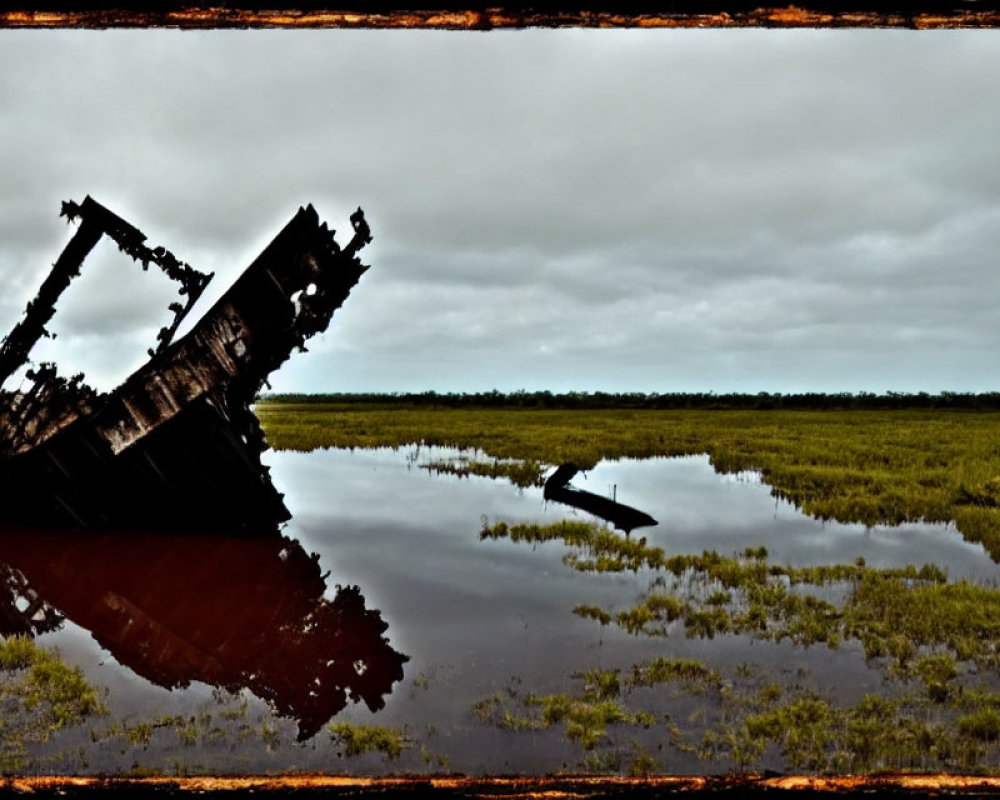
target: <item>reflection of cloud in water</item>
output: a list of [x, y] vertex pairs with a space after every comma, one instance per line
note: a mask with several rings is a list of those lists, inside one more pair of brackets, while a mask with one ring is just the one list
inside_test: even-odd
[[[964, 541], [952, 525], [921, 523], [873, 527], [818, 520], [805, 515], [789, 502], [774, 497], [756, 472], [722, 475], [714, 471], [707, 456], [604, 461], [572, 479], [579, 488], [610, 497], [615, 490], [618, 501], [643, 510], [659, 521], [659, 527], [638, 531], [653, 545], [662, 547], [669, 553], [697, 553], [710, 548], [726, 554], [751, 546], [767, 546], [772, 561], [800, 565], [852, 561], [860, 555], [871, 566], [882, 567], [932, 563], [947, 569], [951, 577], [1000, 578], [1000, 570], [980, 545]], [[446, 537], [453, 548], [473, 548], [471, 541], [484, 514], [493, 520], [551, 522], [564, 518], [593, 519], [590, 515], [542, 500], [542, 489], [517, 489], [506, 481], [474, 476], [460, 479], [419, 470], [416, 464], [458, 457], [456, 449], [423, 447], [414, 461], [414, 448], [344, 451], [332, 449], [307, 455], [274, 451], [265, 455], [298, 523], [335, 519], [342, 526], [428, 526], [436, 537]]]
[[618, 483], [618, 499], [636, 504], [662, 521], [660, 527], [647, 535], [651, 544], [663, 547], [669, 552], [698, 552], [712, 548], [724, 554], [759, 545], [767, 546], [771, 561], [802, 566], [812, 564], [849, 562], [860, 556], [872, 567], [904, 566], [910, 564], [933, 563], [947, 570], [952, 577], [999, 578], [1000, 570], [980, 544], [966, 542], [952, 525], [936, 523], [908, 523], [897, 526], [866, 526], [862, 524], [818, 520], [804, 514], [791, 503], [773, 496], [769, 488], [754, 471], [722, 476], [713, 470], [708, 456], [600, 462], [586, 477], [597, 487]]
[[[840, 701], [852, 703], [884, 686], [881, 670], [866, 663], [858, 643], [846, 642], [838, 649], [757, 642], [743, 635], [689, 640], [681, 628], [666, 637], [640, 637], [571, 613], [580, 604], [623, 611], [650, 589], [651, 572], [583, 574], [561, 562], [567, 548], [559, 541], [534, 545], [478, 538], [484, 514], [492, 521], [552, 523], [564, 519], [591, 520], [591, 515], [543, 500], [541, 488], [516, 488], [508, 480], [431, 474], [419, 465], [459, 457], [458, 450], [422, 447], [416, 459], [413, 448], [267, 453], [265, 457], [293, 515], [288, 530], [335, 567], [340, 578], [362, 584], [371, 603], [383, 610], [397, 646], [414, 657], [407, 671], [425, 674], [442, 664], [456, 665], [446, 681], [408, 699], [405, 692], [395, 692], [380, 717], [382, 724], [422, 725], [430, 720], [438, 731], [449, 731], [448, 754], [453, 769], [465, 771], [552, 771], [572, 757], [551, 742], [522, 740], [523, 748], [492, 730], [468, 727], [470, 706], [516, 678], [538, 695], [571, 690], [570, 673], [597, 667], [625, 670], [657, 656], [700, 659], [724, 671], [749, 661], [777, 680], [793, 682], [799, 669]], [[764, 544], [773, 563], [849, 563], [862, 554], [872, 566], [935, 562], [953, 574], [998, 575], [998, 569], [978, 546], [970, 545], [945, 525], [914, 525], [866, 531], [863, 526], [822, 523], [771, 496], [766, 484], [715, 474], [707, 457], [605, 462], [572, 479], [582, 488], [608, 496], [616, 483], [618, 500], [646, 511], [659, 520], [659, 527], [634, 530], [632, 535], [675, 555], [713, 549], [725, 554]], [[711, 769], [694, 758], [671, 763], [671, 769]], [[489, 459], [466, 451], [468, 458]]]
[[[293, 517], [283, 535], [260, 538], [0, 534], [0, 559], [68, 621], [61, 630], [42, 638], [64, 652], [96, 647], [78, 624], [125, 666], [112, 663], [92, 670], [98, 684], [114, 681], [111, 698], [130, 715], [148, 718], [180, 711], [209, 686], [192, 685], [190, 692], [166, 692], [191, 680], [229, 689], [245, 687], [297, 722], [306, 736], [339, 708], [339, 719], [366, 725], [372, 719], [365, 706], [382, 707], [375, 724], [407, 729], [418, 741], [430, 724], [440, 737], [427, 741], [431, 751], [447, 754], [451, 769], [468, 773], [554, 772], [577, 757], [556, 739], [520, 739], [470, 722], [470, 706], [512, 682], [539, 694], [575, 691], [573, 672], [599, 667], [624, 670], [661, 656], [702, 659], [729, 675], [736, 665], [750, 662], [764, 674], [789, 684], [807, 679], [839, 702], [856, 703], [866, 693], [884, 691], [883, 673], [865, 662], [860, 644], [846, 641], [839, 649], [755, 642], [744, 636], [687, 639], [681, 628], [666, 637], [638, 637], [571, 613], [579, 603], [625, 610], [649, 590], [652, 574], [582, 574], [562, 563], [563, 543], [479, 541], [483, 514], [493, 521], [549, 523], [593, 518], [543, 498], [541, 489], [519, 489], [506, 480], [429, 474], [420, 464], [457, 457], [457, 450], [422, 448], [265, 454]], [[999, 569], [950, 527], [922, 524], [866, 531], [863, 526], [822, 523], [777, 500], [752, 475], [718, 476], [706, 457], [604, 462], [572, 482], [648, 512], [661, 522], [631, 534], [671, 553], [698, 553], [709, 548], [724, 554], [765, 544], [774, 563], [838, 563], [863, 555], [871, 566], [935, 562], [954, 575], [971, 574], [995, 578]], [[241, 745], [239, 769], [331, 769], [322, 735], [306, 746], [265, 753], [259, 742]], [[356, 762], [360, 771], [426, 770], [418, 746], [404, 752], [400, 760]], [[210, 770], [232, 764], [229, 745], [197, 750], [197, 759]], [[668, 763], [671, 770], [703, 772], [712, 768], [692, 756]], [[329, 565], [339, 583], [365, 587], [363, 601], [357, 590], [336, 588], [321, 572]], [[436, 676], [398, 688], [405, 662], [406, 676]]]
[[[394, 683], [402, 679], [405, 656], [391, 648], [383, 634], [388, 627], [378, 610], [367, 609], [359, 587], [338, 587], [332, 598], [323, 597], [327, 585], [316, 558], [307, 554], [298, 542], [276, 534], [267, 537], [207, 536], [170, 536], [148, 533], [92, 533], [27, 530], [0, 530], [0, 554], [21, 595], [42, 598], [46, 606], [92, 632], [95, 639], [124, 665], [153, 683], [170, 689], [198, 681], [236, 691], [244, 687], [271, 704], [279, 714], [297, 719], [300, 739], [311, 737], [349, 702], [363, 701], [373, 712], [382, 708]], [[0, 607], [0, 619], [13, 618], [23, 602], [11, 597], [14, 608]]]

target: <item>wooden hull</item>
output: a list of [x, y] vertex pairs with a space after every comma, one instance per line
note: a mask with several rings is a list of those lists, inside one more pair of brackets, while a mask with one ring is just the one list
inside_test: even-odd
[[[37, 524], [206, 530], [271, 531], [290, 516], [259, 457], [267, 445], [250, 406], [269, 375], [312, 335], [323, 330], [366, 269], [354, 254], [371, 239], [360, 209], [352, 218], [356, 234], [343, 250], [311, 207], [303, 208], [187, 335], [160, 351], [115, 390], [46, 426], [28, 425], [29, 434], [0, 459], [0, 519]], [[37, 418], [55, 417], [42, 408]]]
[[104, 528], [141, 528], [187, 530], [232, 530], [270, 532], [290, 516], [259, 458], [215, 407], [204, 398], [197, 399], [118, 455], [87, 419], [78, 420], [41, 445], [4, 461], [0, 473], [4, 486], [3, 519], [26, 524]]

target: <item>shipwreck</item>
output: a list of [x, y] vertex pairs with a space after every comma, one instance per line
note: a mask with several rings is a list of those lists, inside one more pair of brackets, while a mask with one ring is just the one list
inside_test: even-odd
[[[0, 516], [4, 521], [69, 527], [220, 530], [271, 532], [290, 515], [260, 458], [267, 445], [251, 406], [269, 376], [297, 349], [305, 350], [305, 340], [326, 329], [332, 316], [367, 269], [356, 255], [372, 238], [361, 208], [350, 216], [354, 236], [342, 247], [311, 205], [302, 208], [189, 332], [176, 339], [178, 329], [212, 278], [183, 262], [163, 247], [149, 247], [142, 232], [88, 196], [82, 203], [63, 202], [62, 215], [79, 226], [17, 324], [0, 345], [0, 387], [26, 367], [27, 388], [0, 391]], [[61, 376], [52, 363], [31, 363], [30, 350], [47, 332], [60, 295], [79, 274], [84, 258], [105, 235], [146, 270], [152, 264], [178, 283], [181, 301], [170, 304], [173, 320], [160, 330], [147, 362], [109, 393], [99, 393], [84, 383], [83, 375]]]

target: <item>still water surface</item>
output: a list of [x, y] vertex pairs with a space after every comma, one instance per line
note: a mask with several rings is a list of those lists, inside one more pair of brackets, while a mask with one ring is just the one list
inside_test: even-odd
[[[557, 731], [501, 731], [471, 713], [475, 702], [494, 695], [572, 692], [581, 671], [595, 667], [623, 669], [661, 655], [697, 658], [719, 669], [750, 663], [763, 673], [807, 683], [848, 702], [883, 686], [882, 673], [866, 665], [859, 646], [850, 642], [835, 650], [756, 642], [737, 636], [689, 640], [681, 630], [664, 638], [637, 637], [571, 613], [579, 603], [622, 608], [634, 602], [650, 586], [650, 573], [582, 574], [561, 563], [566, 547], [559, 541], [536, 545], [478, 538], [484, 520], [543, 523], [591, 516], [543, 499], [541, 489], [520, 489], [503, 480], [435, 474], [425, 465], [469, 455], [434, 447], [356, 451], [272, 452], [266, 457], [293, 518], [277, 536], [259, 540], [219, 537], [4, 535], [4, 558], [56, 618], [41, 627], [38, 643], [55, 647], [104, 691], [109, 714], [60, 733], [32, 752], [37, 771], [262, 772], [266, 771], [536, 773], [583, 768], [580, 750]], [[774, 497], [755, 475], [717, 476], [706, 457], [603, 462], [572, 484], [649, 512], [660, 524], [631, 533], [672, 554], [715, 550], [724, 554], [764, 545], [772, 562], [799, 565], [849, 562], [860, 556], [875, 567], [935, 563], [952, 575], [996, 582], [1000, 571], [980, 546], [967, 543], [950, 526], [915, 524], [882, 529], [817, 521]], [[403, 729], [405, 749], [393, 760], [378, 752], [350, 757], [325, 726], [343, 721]], [[674, 773], [724, 770], [730, 765], [701, 762], [689, 754], [658, 752], [659, 768]], [[697, 710], [696, 697], [666, 699], [661, 711], [679, 719]], [[147, 735], [123, 736], [124, 726], [150, 725]]]

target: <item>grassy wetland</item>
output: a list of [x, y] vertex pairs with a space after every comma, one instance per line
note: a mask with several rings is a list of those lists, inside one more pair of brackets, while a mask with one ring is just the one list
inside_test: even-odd
[[[953, 581], [936, 565], [874, 569], [862, 562], [796, 568], [770, 562], [763, 546], [727, 556], [709, 550], [697, 555], [669, 555], [641, 539], [627, 539], [593, 523], [567, 522], [544, 526], [483, 522], [482, 540], [508, 539], [523, 544], [563, 543], [565, 567], [589, 574], [643, 571], [649, 587], [635, 603], [616, 609], [580, 604], [572, 612], [603, 627], [613, 625], [635, 636], [698, 639], [729, 635], [835, 650], [853, 643], [884, 676], [879, 693], [867, 693], [854, 705], [839, 704], [829, 691], [802, 681], [790, 685], [766, 679], [746, 663], [724, 676], [700, 661], [663, 656], [625, 671], [594, 668], [578, 672], [579, 691], [563, 696], [495, 695], [476, 704], [472, 710], [488, 723], [511, 730], [541, 730], [565, 721], [564, 736], [581, 747], [586, 765], [643, 774], [660, 764], [650, 753], [688, 752], [705, 761], [724, 759], [733, 769], [762, 769], [779, 754], [784, 770], [827, 772], [921, 769], [993, 773], [1000, 753], [1000, 697], [992, 680], [1000, 667], [1000, 589], [964, 580]], [[664, 711], [663, 698], [637, 688], [669, 685], [701, 700], [678, 721]]]
[[[675, 771], [762, 770], [827, 773], [928, 769], [988, 774], [1000, 767], [1000, 592], [995, 583], [949, 577], [947, 565], [918, 562], [896, 566], [871, 566], [851, 552], [839, 562], [794, 566], [774, 559], [760, 541], [736, 551], [674, 552], [634, 533], [629, 538], [603, 524], [575, 519], [547, 524], [483, 517], [478, 536], [482, 544], [558, 554], [564, 571], [578, 575], [578, 598], [564, 613], [593, 629], [605, 650], [581, 650], [563, 669], [563, 691], [527, 685], [518, 678], [469, 705], [473, 719], [514, 739], [559, 740], [578, 754], [574, 769], [640, 775]], [[968, 542], [981, 543], [994, 562], [1000, 562], [1000, 420], [993, 408], [917, 407], [763, 408], [521, 407], [377, 400], [360, 402], [262, 402], [256, 409], [271, 445], [277, 449], [441, 446], [459, 449], [460, 458], [420, 465], [432, 473], [460, 478], [479, 476], [507, 481], [520, 488], [538, 487], [552, 467], [570, 461], [587, 470], [602, 461], [706, 454], [718, 474], [757, 472], [772, 494], [816, 519], [885, 527], [911, 522], [949, 522]], [[779, 652], [835, 653], [857, 658], [875, 675], [853, 695], [816, 681], [804, 667], [784, 675], [761, 662], [714, 656], [711, 645], [726, 640], [784, 649]], [[639, 593], [612, 603], [598, 601], [598, 589], [616, 576], [633, 576]], [[609, 656], [622, 638], [651, 643], [653, 656], [625, 665]], [[685, 656], [700, 641], [706, 658]]]
[[775, 495], [795, 503], [805, 513], [817, 518], [874, 525], [909, 521], [952, 522], [967, 540], [982, 543], [997, 562], [1000, 554], [1000, 411], [909, 408], [885, 410], [857, 409], [798, 409], [494, 408], [378, 402], [300, 403], [263, 401], [255, 408], [272, 448], [305, 451], [327, 447], [350, 448], [395, 447], [418, 443], [481, 451], [486, 457], [468, 467], [475, 474], [514, 469], [502, 463], [516, 461], [526, 465], [516, 476], [521, 485], [530, 485], [540, 466], [571, 462], [585, 469], [605, 459], [708, 454], [715, 469], [723, 474], [757, 470]]
[[[195, 552], [149, 580], [172, 588], [163, 604], [112, 566], [102, 584], [73, 560], [52, 579], [52, 549], [34, 536], [7, 535], [8, 616], [41, 637], [37, 642], [11, 635], [0, 648], [0, 692], [5, 702], [0, 771], [164, 775], [306, 771], [354, 774], [697, 774], [754, 771], [830, 773], [896, 771], [1000, 772], [1000, 449], [995, 402], [924, 398], [920, 408], [897, 397], [855, 400], [747, 400], [632, 398], [617, 401], [489, 396], [477, 403], [437, 397], [259, 403], [256, 410], [273, 449], [263, 457], [292, 515], [278, 541], [222, 543], [216, 536], [155, 542], [165, 554]], [[290, 619], [323, 622], [322, 658], [301, 657], [301, 640], [263, 638], [223, 672], [204, 653], [233, 652], [233, 632], [265, 629], [274, 608], [298, 610]], [[601, 519], [616, 519], [542, 491], [547, 476], [568, 461], [584, 468], [569, 479], [574, 496], [612, 498], [649, 516], [627, 536]], [[323, 597], [322, 616], [302, 597], [302, 574]], [[201, 597], [188, 614], [172, 616], [178, 597]]]
[[[585, 769], [642, 776], [665, 771], [678, 753], [693, 754], [708, 772], [714, 762], [724, 762], [734, 771], [760, 770], [780, 763], [785, 771], [819, 773], [867, 773], [883, 771], [943, 771], [994, 774], [983, 762], [995, 762], [1000, 748], [1000, 695], [949, 683], [950, 694], [929, 699], [920, 685], [896, 685], [891, 694], [868, 693], [855, 703], [839, 703], [804, 676], [790, 686], [771, 680], [746, 664], [725, 675], [696, 660], [661, 657], [623, 671], [597, 668], [575, 674], [577, 690], [569, 694], [541, 695], [516, 691], [496, 693], [475, 703], [471, 712], [484, 722], [514, 734], [553, 730], [579, 748]], [[665, 706], [664, 697], [674, 700], [674, 706]]]
[[0, 729], [0, 772], [7, 773], [23, 770], [31, 762], [30, 751], [32, 747], [48, 742], [58, 732], [80, 724], [90, 718], [107, 713], [97, 688], [88, 683], [79, 669], [68, 665], [61, 660], [58, 652], [37, 646], [30, 638], [14, 635], [0, 642], [0, 703], [4, 709]]

